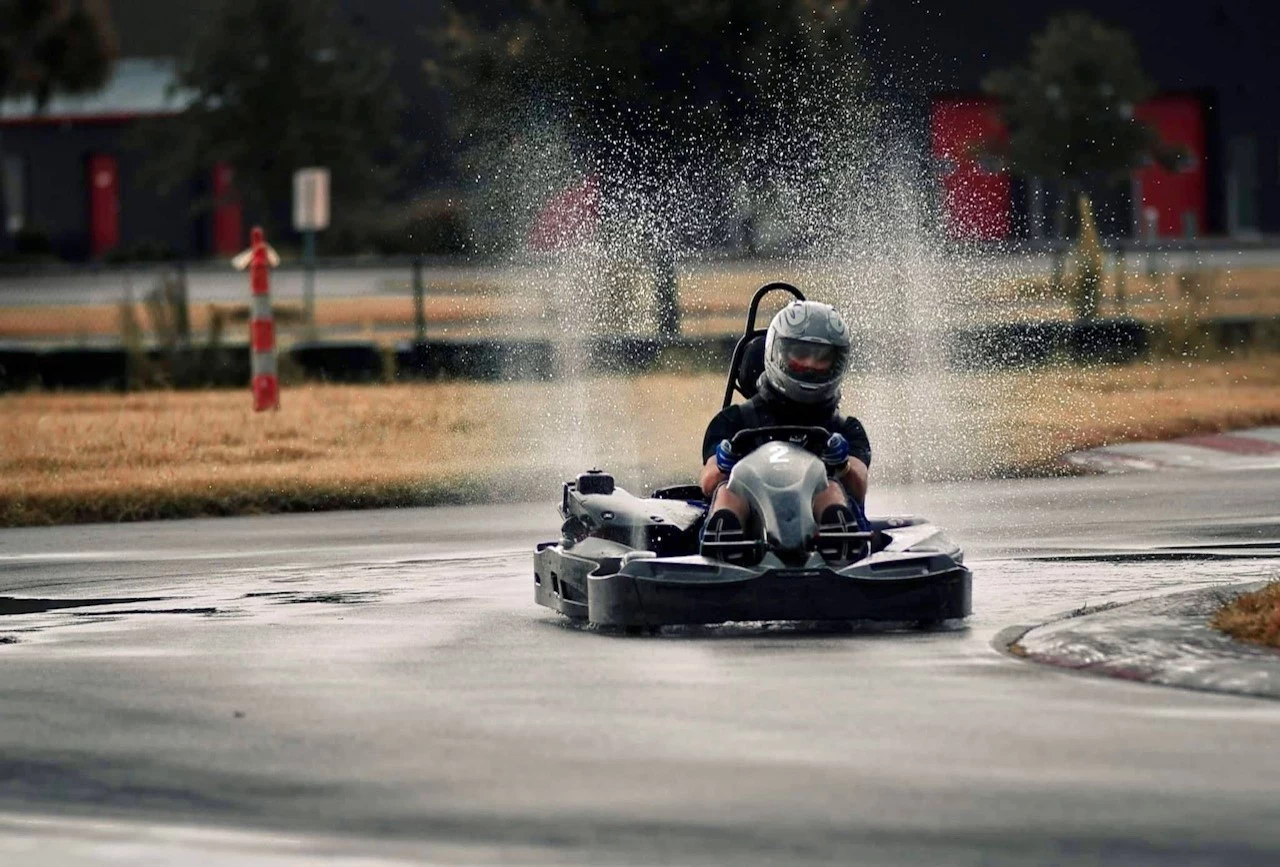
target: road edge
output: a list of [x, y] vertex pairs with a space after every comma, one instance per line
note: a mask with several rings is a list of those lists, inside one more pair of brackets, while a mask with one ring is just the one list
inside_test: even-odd
[[1170, 687], [1280, 701], [1280, 651], [1243, 643], [1209, 626], [1209, 619], [1218, 608], [1240, 595], [1268, 585], [1268, 580], [1239, 584], [1218, 585], [1129, 602], [1077, 609], [1042, 624], [1009, 626], [992, 638], [992, 646], [1004, 655], [1068, 671]]

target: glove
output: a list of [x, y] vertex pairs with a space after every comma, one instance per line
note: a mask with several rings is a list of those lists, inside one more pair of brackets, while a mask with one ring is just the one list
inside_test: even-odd
[[822, 456], [822, 460], [826, 467], [829, 474], [833, 476], [839, 475], [847, 469], [850, 452], [850, 447], [846, 438], [838, 432], [830, 436], [826, 443]]
[[715, 453], [717, 466], [722, 473], [728, 474], [739, 459], [739, 456], [733, 452], [731, 444], [728, 439], [724, 439], [717, 445]]

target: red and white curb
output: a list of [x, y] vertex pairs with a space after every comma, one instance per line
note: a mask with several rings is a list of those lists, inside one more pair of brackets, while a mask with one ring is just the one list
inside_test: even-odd
[[1168, 441], [1125, 443], [1071, 453], [1064, 457], [1070, 464], [1092, 470], [1110, 473], [1179, 469], [1196, 470], [1259, 470], [1280, 468], [1280, 427], [1265, 427], [1225, 433], [1191, 436]]

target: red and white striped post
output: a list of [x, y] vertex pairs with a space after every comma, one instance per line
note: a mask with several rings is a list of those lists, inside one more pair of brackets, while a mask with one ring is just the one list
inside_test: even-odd
[[251, 247], [232, 261], [238, 269], [249, 269], [252, 302], [250, 318], [251, 382], [255, 411], [279, 408], [279, 391], [275, 345], [275, 335], [269, 288], [269, 268], [279, 264], [279, 257], [266, 242], [261, 227], [251, 229]]

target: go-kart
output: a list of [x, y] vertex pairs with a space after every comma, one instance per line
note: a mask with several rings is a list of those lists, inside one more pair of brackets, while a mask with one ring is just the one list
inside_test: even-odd
[[[669, 486], [640, 498], [617, 486], [611, 474], [592, 469], [564, 484], [559, 508], [563, 521], [560, 539], [537, 544], [535, 554], [535, 601], [575, 620], [632, 631], [682, 624], [714, 624], [735, 621], [888, 621], [926, 625], [967, 616], [971, 611], [971, 573], [963, 564], [963, 552], [935, 526], [914, 516], [871, 520], [869, 531], [819, 525], [813, 516], [812, 498], [829, 483], [820, 455], [829, 435], [822, 427], [773, 426], [740, 431], [732, 440], [734, 453], [744, 455], [730, 473], [728, 487], [751, 502], [752, 514], [745, 536], [726, 541], [700, 537], [707, 507], [698, 485]], [[735, 347], [724, 398], [727, 407], [735, 391], [750, 399], [763, 364], [763, 330], [755, 327], [759, 301], [771, 291], [783, 290], [802, 300], [804, 295], [788, 283], [769, 283], [759, 289], [751, 301], [745, 332]]]

